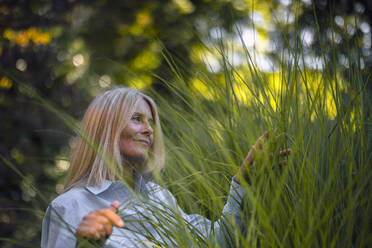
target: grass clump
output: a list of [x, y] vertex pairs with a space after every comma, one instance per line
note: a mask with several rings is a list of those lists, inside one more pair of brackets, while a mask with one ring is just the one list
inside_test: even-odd
[[[266, 130], [271, 130], [271, 138], [282, 132], [281, 142], [271, 139], [268, 144], [269, 155], [256, 161], [251, 185], [245, 185], [245, 202], [241, 214], [243, 222], [231, 229], [235, 247], [367, 247], [372, 244], [371, 229], [371, 182], [372, 173], [370, 124], [371, 120], [370, 92], [366, 90], [369, 78], [363, 76], [363, 70], [356, 65], [347, 70], [349, 78], [341, 77], [338, 72], [326, 66], [337, 62], [327, 60], [323, 69], [316, 70], [304, 68], [295, 60], [283, 65], [278, 72], [270, 73], [260, 72], [251, 62], [243, 68], [232, 67], [225, 58], [223, 64], [224, 71], [217, 73], [212, 73], [200, 68], [195, 75], [198, 88], [181, 80], [168, 85], [173, 96], [177, 96], [176, 104], [169, 104], [168, 100], [154, 94], [160, 106], [164, 129], [167, 139], [168, 160], [162, 183], [173, 192], [181, 206], [189, 213], [199, 213], [214, 220], [218, 218], [225, 202], [231, 177], [236, 173], [246, 154], [257, 138]], [[278, 152], [285, 148], [292, 148], [292, 153], [286, 166], [281, 166]]]
[[[231, 66], [224, 48], [219, 47], [222, 64], [220, 72], [211, 72], [201, 67], [189, 72], [190, 80], [185, 79], [170, 59], [169, 65], [176, 77], [176, 82], [163, 82], [169, 93], [166, 97], [154, 91], [147, 92], [158, 102], [167, 151], [167, 165], [162, 174], [156, 178], [162, 186], [170, 190], [183, 210], [190, 214], [199, 214], [218, 222], [228, 236], [232, 247], [369, 247], [372, 243], [372, 193], [371, 108], [370, 93], [367, 88], [369, 78], [365, 77], [361, 68], [354, 64], [344, 73], [348, 77], [342, 77], [330, 64], [335, 65], [336, 61], [324, 61], [325, 67], [318, 70], [300, 67], [301, 50], [292, 50], [293, 60], [282, 64], [278, 72], [268, 73], [260, 72], [252, 62], [250, 53], [246, 50], [246, 65], [239, 67]], [[139, 224], [143, 229], [147, 229], [146, 223], [157, 230], [157, 237], [162, 237], [163, 242], [148, 233], [142, 241], [155, 247], [218, 247], [211, 227], [207, 236], [181, 219], [180, 213], [158, 203], [150, 208], [152, 219], [145, 215]], [[257, 157], [252, 170], [250, 184], [244, 183], [244, 199], [239, 212], [240, 224], [229, 218], [221, 222], [220, 216], [228, 196], [231, 179], [236, 173], [250, 148], [265, 130], [270, 131], [266, 157]], [[278, 155], [281, 150], [289, 147], [293, 151], [284, 167]], [[73, 121], [64, 118], [74, 128]], [[281, 133], [280, 141], [274, 138]]]

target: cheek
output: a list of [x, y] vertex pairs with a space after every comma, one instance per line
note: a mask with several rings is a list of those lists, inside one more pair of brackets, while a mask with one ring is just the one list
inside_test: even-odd
[[120, 138], [119, 144], [119, 148], [122, 153], [125, 148], [125, 146], [126, 142], [122, 139], [124, 138]]
[[129, 136], [124, 137], [122, 136], [119, 143], [119, 147], [120, 151], [123, 155], [134, 156], [141, 156], [147, 153], [147, 149], [145, 149], [139, 144], [130, 136], [128, 137]]
[[127, 127], [121, 132], [119, 145], [121, 146], [119, 147], [127, 146], [127, 144], [133, 140], [133, 138], [135, 131], [128, 124], [128, 127]]
[[119, 144], [119, 148], [121, 153], [127, 153], [131, 146], [130, 142], [131, 138], [124, 134], [122, 134], [120, 138]]

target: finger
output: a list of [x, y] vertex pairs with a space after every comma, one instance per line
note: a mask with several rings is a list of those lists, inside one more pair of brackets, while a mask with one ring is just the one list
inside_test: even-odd
[[83, 237], [88, 237], [88, 231], [86, 230], [87, 228], [88, 227], [82, 224], [81, 223], [76, 232], [76, 235]]
[[92, 212], [86, 216], [84, 216], [83, 220], [79, 226], [77, 233], [79, 235], [84, 237], [88, 237], [96, 239], [103, 237], [109, 236], [112, 232], [112, 224], [108, 218], [102, 215], [98, 214], [97, 215], [98, 211], [94, 211]]
[[87, 238], [98, 239], [102, 236], [100, 234], [94, 227], [94, 223], [91, 223], [85, 222], [81, 224], [77, 230], [76, 234], [79, 236]]
[[243, 166], [247, 165], [252, 163], [254, 159], [254, 154], [256, 151], [256, 147], [253, 145], [249, 151], [243, 163]]
[[114, 212], [116, 212], [116, 211], [119, 207], [120, 204], [119, 201], [116, 201], [112, 202], [109, 208], [111, 210]]
[[111, 223], [108, 222], [103, 225], [105, 232], [105, 236], [107, 236], [111, 235], [112, 231], [113, 231], [113, 227]]
[[124, 223], [122, 219], [114, 212], [109, 208], [107, 209], [105, 209], [99, 210], [99, 213], [109, 219], [110, 222], [111, 220], [111, 223], [119, 227], [124, 227]]
[[95, 222], [92, 226], [92, 227], [96, 232], [97, 234], [98, 232], [98, 239], [102, 237], [103, 237], [107, 236], [106, 229], [105, 231], [104, 225], [100, 224], [102, 223]]
[[103, 227], [105, 231], [105, 236], [107, 236], [111, 234], [112, 232], [112, 223], [109, 219], [104, 216], [100, 215], [101, 216], [97, 216], [96, 220], [94, 221], [100, 223]]
[[287, 149], [280, 151], [280, 156], [286, 156], [290, 154], [292, 150], [290, 148], [288, 149]]
[[267, 139], [269, 136], [269, 131], [266, 130], [260, 137], [259, 139]]
[[112, 224], [113, 224], [109, 219], [104, 216], [99, 216], [96, 221], [102, 224], [104, 229], [105, 229], [105, 233], [107, 237], [108, 236], [112, 233]]
[[262, 142], [260, 138], [258, 141], [257, 139], [256, 145], [259, 149], [260, 150], [264, 149], [263, 148]]
[[100, 215], [98, 211], [91, 211], [89, 214], [84, 216], [82, 220], [82, 224], [84, 222], [94, 222], [98, 215], [99, 217]]
[[256, 142], [256, 147], [260, 149], [258, 150], [262, 150], [263, 148], [263, 143], [268, 139], [269, 135], [269, 131], [265, 131], [258, 139]]

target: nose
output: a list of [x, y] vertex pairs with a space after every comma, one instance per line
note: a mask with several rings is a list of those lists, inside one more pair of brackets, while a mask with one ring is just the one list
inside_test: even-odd
[[153, 134], [153, 129], [152, 127], [148, 121], [145, 121], [143, 125], [144, 125], [143, 128], [143, 133], [149, 136]]

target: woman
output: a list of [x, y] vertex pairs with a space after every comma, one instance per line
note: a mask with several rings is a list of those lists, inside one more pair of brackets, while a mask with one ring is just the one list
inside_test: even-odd
[[[182, 210], [171, 193], [153, 182], [144, 182], [142, 174], [159, 171], [163, 167], [164, 161], [163, 138], [156, 105], [151, 98], [136, 90], [121, 87], [109, 90], [96, 97], [87, 110], [82, 121], [81, 132], [76, 142], [76, 146], [72, 153], [71, 164], [68, 172], [66, 192], [62, 194], [52, 201], [46, 212], [43, 222], [41, 247], [75, 247], [79, 243], [95, 240], [104, 242], [104, 247], [153, 247], [150, 241], [175, 247], [189, 237], [185, 237], [166, 235], [186, 223], [187, 234], [198, 236], [202, 242], [216, 242], [223, 246], [228, 246], [231, 240], [225, 235], [232, 221], [239, 224], [239, 213], [242, 196], [242, 189], [239, 184], [239, 180], [246, 178], [246, 167], [252, 164], [255, 151], [255, 146], [250, 150], [240, 170], [240, 175], [232, 181], [229, 197], [219, 220], [213, 223], [209, 220], [199, 215], [187, 215]], [[265, 133], [257, 142], [258, 150], [262, 150], [262, 143], [267, 137], [269, 133]], [[281, 154], [285, 155], [290, 152], [286, 150]]]

